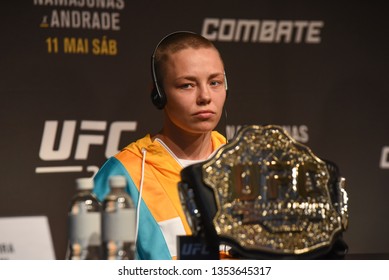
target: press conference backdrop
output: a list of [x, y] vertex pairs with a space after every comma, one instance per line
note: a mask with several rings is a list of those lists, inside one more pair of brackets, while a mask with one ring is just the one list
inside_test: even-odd
[[385, 10], [372, 2], [353, 1], [332, 3], [325, 1], [215, 1], [138, 1], [116, 0], [27, 0], [23, 1], [1, 1], [0, 74], [0, 152], [0, 216], [20, 216], [43, 215], [48, 217], [57, 259], [65, 258], [67, 235], [67, 210], [69, 201], [75, 192], [75, 178], [93, 175], [107, 158], [129, 143], [149, 132], [156, 132], [160, 128], [162, 115], [150, 102], [150, 56], [157, 42], [166, 34], [178, 30], [190, 30], [201, 34], [213, 41], [224, 57], [229, 87], [227, 106], [228, 118], [223, 118], [218, 129], [229, 137], [243, 124], [276, 124], [285, 127], [295, 139], [309, 146], [317, 156], [336, 162], [347, 179], [349, 199], [350, 223], [345, 238], [349, 245], [351, 253], [389, 253], [389, 202], [389, 127], [388, 26]]

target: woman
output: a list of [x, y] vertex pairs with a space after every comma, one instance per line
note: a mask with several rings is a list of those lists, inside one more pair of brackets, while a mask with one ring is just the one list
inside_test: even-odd
[[163, 121], [162, 128], [157, 134], [149, 135], [130, 144], [116, 155], [108, 160], [95, 177], [95, 193], [101, 201], [109, 193], [108, 178], [113, 175], [123, 175], [127, 178], [128, 184], [126, 189], [136, 203], [141, 200], [139, 213], [137, 247], [138, 259], [175, 259], [177, 252], [176, 240], [178, 235], [189, 235], [191, 232], [181, 206], [179, 198], [177, 185], [180, 180], [180, 171], [187, 165], [208, 159], [218, 148], [226, 142], [225, 137], [214, 130], [222, 115], [227, 92], [227, 87], [223, 62], [218, 51], [212, 43], [200, 35], [189, 32], [175, 32], [163, 38], [157, 46], [152, 56], [152, 73], [154, 84], [154, 88], [151, 95], [153, 103], [159, 109], [163, 110]]

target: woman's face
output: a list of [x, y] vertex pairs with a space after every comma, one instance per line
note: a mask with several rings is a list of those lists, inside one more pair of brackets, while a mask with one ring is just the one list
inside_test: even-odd
[[168, 121], [164, 125], [172, 125], [186, 133], [191, 133], [195, 134], [208, 132], [213, 130], [219, 122], [222, 113], [226, 95], [226, 89], [224, 67], [218, 52], [212, 48], [202, 48], [198, 49], [188, 48], [169, 55], [164, 65], [163, 88], [167, 98], [167, 103], [164, 109]]

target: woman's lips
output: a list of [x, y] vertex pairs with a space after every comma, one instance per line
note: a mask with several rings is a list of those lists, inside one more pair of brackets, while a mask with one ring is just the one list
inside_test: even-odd
[[215, 114], [216, 113], [210, 110], [202, 110], [204, 111], [199, 111], [193, 114], [196, 117], [203, 119], [207, 119], [213, 117]]

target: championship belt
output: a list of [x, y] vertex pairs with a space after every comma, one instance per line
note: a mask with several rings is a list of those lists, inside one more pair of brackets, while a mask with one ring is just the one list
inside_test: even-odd
[[219, 149], [213, 157], [204, 162], [188, 166], [182, 170], [179, 191], [182, 204], [194, 236], [201, 236], [211, 247], [216, 248], [220, 244], [228, 244], [239, 258], [252, 258], [256, 259], [275, 258], [315, 258], [322, 257], [334, 251], [338, 255], [345, 255], [347, 247], [342, 238], [342, 234], [347, 228], [348, 219], [347, 196], [345, 189], [345, 179], [340, 176], [337, 166], [333, 163], [319, 158], [306, 146], [294, 140], [280, 126], [247, 126], [242, 128], [233, 140]]

